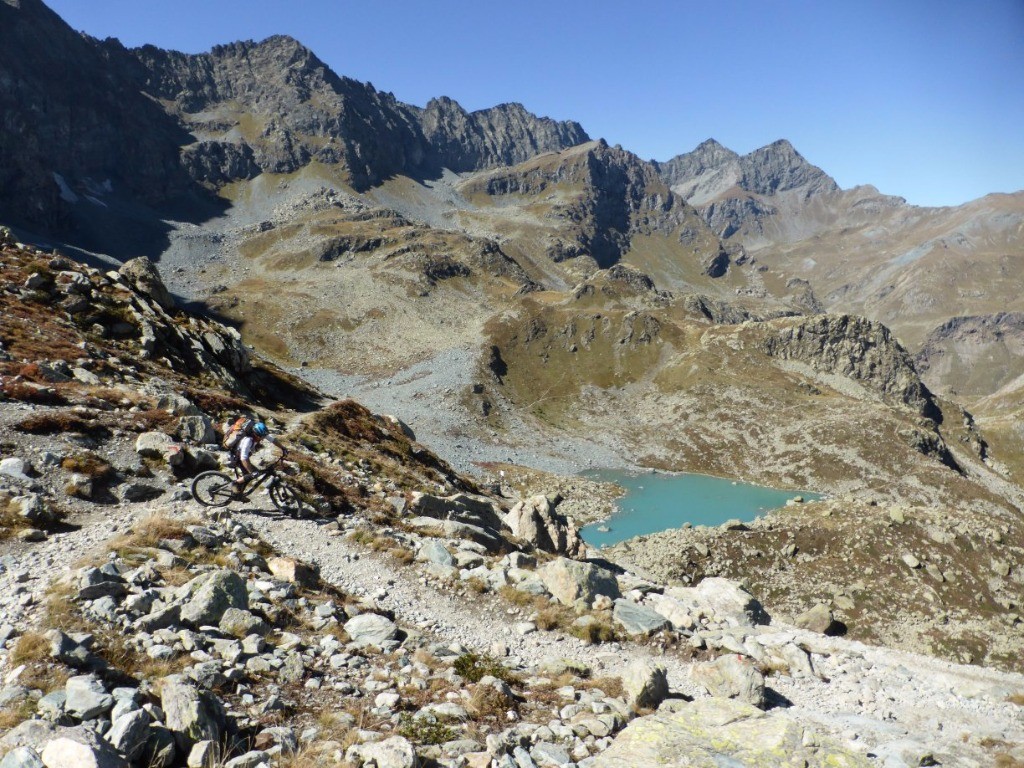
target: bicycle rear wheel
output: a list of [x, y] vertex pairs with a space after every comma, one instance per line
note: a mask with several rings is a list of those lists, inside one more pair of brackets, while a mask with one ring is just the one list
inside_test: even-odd
[[279, 510], [293, 517], [297, 518], [303, 516], [305, 507], [301, 499], [295, 491], [285, 483], [279, 481], [272, 484], [269, 489], [269, 495], [272, 502]]
[[190, 488], [194, 499], [205, 507], [223, 507], [230, 503], [235, 495], [232, 486], [233, 479], [228, 475], [218, 471], [213, 470], [203, 472], [196, 476]]

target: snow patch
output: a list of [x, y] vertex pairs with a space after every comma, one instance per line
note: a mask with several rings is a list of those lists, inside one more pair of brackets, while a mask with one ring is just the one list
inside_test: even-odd
[[70, 203], [76, 203], [79, 201], [79, 197], [73, 191], [67, 183], [63, 176], [55, 172], [52, 174], [56, 183], [60, 189], [60, 195], [63, 200]]

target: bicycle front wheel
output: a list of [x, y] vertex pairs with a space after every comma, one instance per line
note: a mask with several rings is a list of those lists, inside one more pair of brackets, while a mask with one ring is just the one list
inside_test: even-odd
[[205, 507], [223, 507], [230, 503], [234, 497], [234, 492], [232, 486], [232, 478], [228, 475], [218, 471], [213, 470], [203, 472], [196, 476], [192, 484], [191, 491], [194, 499]]
[[302, 516], [304, 512], [304, 505], [301, 499], [295, 491], [283, 482], [278, 481], [271, 485], [269, 489], [269, 495], [272, 502], [277, 508], [286, 514], [297, 518]]

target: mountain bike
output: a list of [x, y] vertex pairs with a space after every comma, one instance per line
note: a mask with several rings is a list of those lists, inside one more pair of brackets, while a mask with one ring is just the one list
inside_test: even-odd
[[242, 479], [243, 475], [236, 465], [234, 478], [224, 472], [213, 470], [202, 472], [194, 478], [191, 488], [193, 498], [202, 505], [208, 507], [225, 507], [233, 501], [247, 501], [254, 492], [265, 484], [270, 498], [275, 507], [284, 513], [296, 518], [303, 516], [308, 508], [296, 491], [287, 484], [277, 471], [278, 459], [247, 478], [240, 488], [235, 485], [236, 481]]

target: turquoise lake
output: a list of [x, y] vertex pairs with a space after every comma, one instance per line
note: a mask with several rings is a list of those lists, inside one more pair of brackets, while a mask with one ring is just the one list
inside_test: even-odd
[[[586, 542], [594, 546], [611, 545], [633, 537], [679, 527], [688, 522], [694, 525], [717, 526], [734, 518], [748, 523], [767, 510], [784, 506], [787, 500], [800, 496], [809, 501], [820, 498], [820, 494], [791, 490], [777, 490], [704, 475], [689, 474], [637, 473], [623, 471], [601, 470], [586, 473], [587, 478], [616, 483], [627, 490], [626, 495], [617, 501], [618, 511], [607, 520], [585, 526], [581, 532]], [[606, 525], [610, 530], [605, 533], [596, 529]]]

